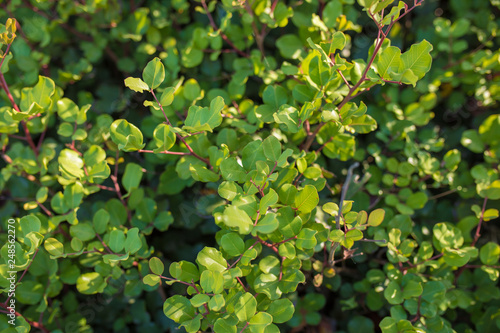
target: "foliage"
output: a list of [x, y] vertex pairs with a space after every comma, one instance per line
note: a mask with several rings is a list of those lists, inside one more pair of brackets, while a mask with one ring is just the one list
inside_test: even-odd
[[[493, 0], [440, 2], [376, 0], [242, 1], [129, 1], [30, 1], [11, 1], [1, 6], [0, 121], [2, 157], [0, 187], [2, 191], [0, 269], [1, 306], [0, 333], [27, 332], [33, 327], [45, 332], [141, 331], [296, 332], [302, 331], [381, 332], [497, 332], [500, 328], [498, 219], [500, 139], [498, 22], [499, 3]], [[16, 326], [9, 324], [11, 307]]]

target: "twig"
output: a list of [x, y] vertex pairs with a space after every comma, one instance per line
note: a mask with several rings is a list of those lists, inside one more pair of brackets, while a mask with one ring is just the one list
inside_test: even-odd
[[480, 233], [485, 211], [487, 202], [488, 201], [488, 197], [485, 197], [484, 199], [482, 208], [478, 225], [476, 229], [476, 231], [474, 239], [471, 245], [473, 247], [474, 247], [480, 236]]
[[220, 31], [215, 22], [210, 12], [209, 11], [207, 6], [205, 0], [201, 0], [201, 3], [206, 13], [209, 20], [210, 24], [214, 30], [215, 31], [219, 31], [219, 33], [222, 39], [232, 47], [234, 51], [238, 53], [240, 55], [246, 58], [249, 58], [249, 55], [237, 48], [234, 44], [227, 36], [224, 32]]
[[[339, 210], [336, 219], [336, 229], [340, 231], [340, 217], [345, 197], [348, 190], [351, 178], [352, 178], [353, 170], [359, 166], [359, 162], [356, 162], [350, 166], [347, 173], [346, 179], [343, 185], [341, 195], [339, 206]], [[338, 242], [334, 242], [330, 250], [329, 257], [329, 263], [332, 267], [335, 263], [334, 257], [335, 255], [335, 251], [338, 247], [341, 244]]]
[[[372, 13], [369, 10], [368, 12], [376, 24], [379, 31], [378, 32], [377, 41], [372, 55], [361, 76], [360, 80], [353, 86], [349, 88], [349, 92], [346, 96], [338, 106], [338, 110], [341, 110], [343, 106], [356, 97], [365, 91], [355, 92], [360, 87], [362, 83], [366, 81], [367, 75], [378, 53], [390, 31], [395, 23], [405, 16], [414, 9], [422, 4], [424, 0], [416, 1], [412, 7], [408, 9], [401, 15], [396, 19], [392, 19], [384, 33], [383, 28], [378, 21], [376, 21]], [[320, 122], [314, 131], [309, 135], [304, 143], [301, 147], [301, 149], [307, 152], [314, 141], [315, 137], [326, 123], [327, 122]]]
[[[185, 145], [189, 152], [189, 154], [202, 161], [208, 165], [211, 170], [213, 168], [209, 160], [200, 156], [196, 153], [193, 150], [190, 146], [185, 140], [183, 136], [182, 136], [178, 133], [176, 133], [176, 137]], [[166, 114], [160, 102], [157, 98], [152, 88], [150, 91], [153, 96], [155, 100], [158, 104], [165, 118], [166, 122], [169, 126], [173, 127]]]

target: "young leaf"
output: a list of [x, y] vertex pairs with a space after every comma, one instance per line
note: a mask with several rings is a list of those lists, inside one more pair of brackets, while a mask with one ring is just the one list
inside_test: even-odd
[[129, 77], [124, 80], [125, 86], [137, 92], [141, 93], [145, 90], [149, 90], [149, 86], [143, 81], [139, 78], [138, 78]]
[[202, 108], [195, 106], [191, 106], [188, 111], [188, 115], [185, 121], [185, 126], [183, 127], [185, 130], [194, 132], [206, 130], [212, 132], [214, 128], [218, 126], [222, 123], [222, 119], [221, 112], [225, 105], [223, 98], [219, 96], [212, 100], [209, 108]]
[[149, 265], [151, 272], [157, 275], [162, 275], [164, 271], [164, 266], [162, 262], [159, 258], [155, 257], [152, 257], [149, 261]]
[[371, 212], [368, 218], [368, 224], [375, 227], [380, 225], [383, 221], [385, 216], [385, 212], [383, 209], [379, 208]]
[[165, 77], [165, 69], [163, 64], [160, 59], [156, 57], [147, 64], [143, 71], [143, 79], [150, 89], [155, 89], [164, 81]]
[[146, 145], [143, 142], [143, 136], [141, 131], [134, 125], [129, 123], [125, 119], [120, 119], [113, 122], [110, 129], [111, 139], [112, 137], [113, 142], [117, 144], [119, 149], [128, 152], [137, 150], [141, 149]]
[[306, 185], [295, 197], [294, 204], [293, 206], [302, 213], [308, 213], [312, 211], [317, 205], [319, 201], [319, 198], [317, 190], [314, 186], [310, 185]]

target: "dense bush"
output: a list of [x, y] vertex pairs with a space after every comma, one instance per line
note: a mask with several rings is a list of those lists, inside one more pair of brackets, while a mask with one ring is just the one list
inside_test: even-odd
[[498, 226], [500, 139], [500, 59], [498, 29], [499, 1], [348, 0], [158, 1], [56, 1], [14, 0], [1, 4], [0, 125], [2, 157], [0, 179], [1, 199], [0, 332], [163, 332], [167, 331], [264, 332], [499, 332], [500, 310]]

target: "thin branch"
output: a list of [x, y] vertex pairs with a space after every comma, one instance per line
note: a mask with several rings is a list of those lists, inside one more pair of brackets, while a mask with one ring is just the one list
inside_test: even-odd
[[172, 155], [191, 155], [191, 153], [183, 152], [177, 152], [169, 151], [165, 150], [165, 151], [156, 152], [152, 150], [146, 150], [142, 149], [137, 151], [137, 152], [142, 153], [156, 153]]
[[[345, 197], [348, 190], [351, 178], [352, 178], [353, 170], [359, 166], [359, 162], [356, 162], [350, 166], [347, 173], [346, 179], [343, 185], [339, 205], [339, 210], [337, 214], [336, 221], [336, 229], [340, 231], [340, 217]], [[337, 261], [334, 260], [335, 252], [338, 247], [341, 244], [338, 242], [333, 242], [330, 250], [328, 262], [333, 267], [334, 265]]]
[[484, 216], [484, 213], [486, 209], [486, 205], [488, 200], [488, 197], [485, 197], [484, 199], [482, 208], [478, 225], [476, 229], [476, 231], [474, 239], [471, 245], [473, 247], [474, 247], [480, 236], [480, 233]]
[[236, 47], [234, 44], [227, 36], [224, 32], [220, 31], [215, 22], [210, 12], [209, 11], [207, 6], [205, 0], [201, 0], [201, 3], [203, 7], [210, 22], [210, 24], [214, 30], [215, 31], [219, 31], [219, 33], [222, 39], [232, 47], [232, 49], [240, 55], [246, 58], [249, 58], [250, 56]]
[[[360, 79], [354, 86], [350, 87], [348, 94], [346, 96], [338, 106], [338, 110], [341, 110], [345, 104], [346, 104], [354, 98], [361, 94], [363, 91], [356, 92], [363, 82], [365, 82], [367, 77], [368, 71], [370, 70], [373, 63], [388, 34], [392, 28], [395, 23], [418, 6], [422, 4], [424, 0], [415, 1], [414, 6], [408, 9], [401, 15], [396, 19], [392, 19], [385, 32], [379, 22], [375, 20], [372, 13], [368, 11], [378, 28], [378, 34], [376, 43], [375, 48], [371, 57], [362, 74]], [[311, 146], [314, 141], [316, 136], [324, 125], [327, 124], [324, 122], [320, 122], [312, 134], [308, 135], [306, 140], [301, 147], [301, 149], [307, 152]]]
[[[183, 136], [182, 136], [178, 133], [176, 133], [176, 137], [185, 145], [189, 152], [189, 154], [206, 163], [209, 168], [212, 169], [212, 168], [211, 164], [209, 160], [200, 156], [196, 153], [195, 153], [191, 147], [186, 141]], [[158, 104], [165, 118], [166, 122], [169, 126], [173, 127], [166, 114], [160, 102], [157, 98], [152, 88], [150, 91], [153, 96], [155, 100]]]

